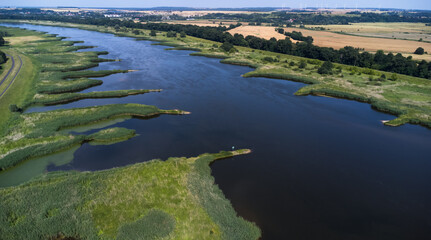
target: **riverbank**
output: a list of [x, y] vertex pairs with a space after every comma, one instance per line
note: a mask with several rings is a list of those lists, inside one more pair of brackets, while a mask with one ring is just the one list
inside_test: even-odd
[[[214, 179], [210, 174], [209, 164], [216, 160], [249, 153], [248, 148], [231, 152], [222, 152], [215, 154], [206, 154], [190, 158], [170, 158], [166, 161], [156, 160], [98, 172], [59, 172], [48, 174], [17, 187], [0, 189], [0, 224], [4, 227], [0, 229], [1, 236], [11, 239], [63, 238], [68, 237], [79, 239], [134, 239], [145, 236], [149, 239], [159, 238], [172, 239], [258, 239], [261, 231], [253, 224], [237, 216], [229, 201], [225, 199], [221, 191], [214, 183]], [[66, 188], [69, 194], [64, 194]]]
[[0, 125], [0, 133], [2, 137], [0, 141], [0, 171], [11, 168], [29, 159], [46, 155], [71, 148], [86, 142], [91, 142], [99, 144], [117, 142], [135, 136], [129, 131], [114, 129], [99, 131], [96, 135], [74, 134], [61, 130], [67, 128], [71, 128], [113, 119], [134, 117], [145, 118], [155, 117], [161, 114], [187, 114], [187, 112], [178, 110], [162, 110], [157, 107], [137, 104], [121, 104], [63, 110], [49, 111], [41, 113], [22, 113], [29, 107], [35, 105], [54, 105], [92, 98], [116, 98], [161, 91], [161, 89], [147, 90], [143, 89], [80, 93], [75, 92], [102, 84], [101, 80], [91, 79], [115, 74], [126, 73], [130, 70], [118, 70], [90, 71], [86, 69], [96, 66], [101, 62], [112, 61], [112, 60], [99, 58], [104, 52], [76, 52], [77, 49], [85, 49], [89, 46], [74, 46], [75, 41], [66, 41], [56, 35], [15, 28], [1, 27], [3, 31], [7, 31], [11, 36], [6, 38], [8, 45], [1, 48], [17, 60], [22, 58], [22, 66], [12, 69], [13, 84], [9, 84], [9, 77], [5, 81], [10, 87], [0, 101], [0, 107], [2, 114]]
[[338, 64], [334, 64], [333, 74], [325, 75], [316, 72], [321, 65], [322, 61], [310, 59], [241, 47], [235, 47], [237, 51], [226, 52], [220, 48], [219, 43], [187, 36], [186, 38], [168, 38], [164, 32], [158, 32], [156, 36], [150, 36], [150, 31], [139, 29], [139, 34], [133, 34], [131, 29], [127, 29], [127, 32], [116, 32], [113, 27], [100, 27], [96, 26], [42, 21], [17, 21], [23, 23], [27, 23], [66, 27], [73, 27], [88, 30], [114, 34], [125, 37], [131, 37], [141, 40], [157, 41], [159, 45], [165, 45], [180, 49], [192, 49], [199, 52], [191, 55], [222, 58], [224, 63], [243, 65], [257, 69], [243, 76], [248, 77], [264, 77], [291, 80], [311, 84], [299, 90], [296, 95], [306, 95], [327, 96], [355, 100], [368, 103], [376, 110], [394, 115], [398, 117], [383, 124], [390, 126], [398, 126], [408, 123], [431, 127], [431, 84], [430, 80], [369, 69]]

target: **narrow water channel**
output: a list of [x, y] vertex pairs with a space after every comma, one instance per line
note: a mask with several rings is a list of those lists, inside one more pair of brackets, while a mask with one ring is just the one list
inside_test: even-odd
[[351, 101], [313, 96], [299, 97], [292, 94], [305, 84], [262, 78], [245, 79], [240, 76], [251, 68], [222, 64], [216, 59], [189, 56], [190, 51], [165, 51], [163, 46], [153, 46], [149, 41], [142, 41], [101, 33], [69, 28], [14, 24], [14, 26], [54, 33], [98, 47], [82, 51], [110, 51], [106, 58], [121, 59], [121, 61], [103, 63], [93, 69], [133, 69], [138, 71], [101, 78], [105, 84], [85, 91], [128, 89], [164, 89], [160, 92], [117, 99], [84, 100], [59, 106], [32, 108], [27, 111], [37, 111], [118, 103], [138, 103], [158, 106], [165, 109], [175, 108], [193, 112], [186, 116], [161, 116], [150, 120], [131, 119], [117, 123], [113, 126], [136, 129], [138, 136], [128, 141], [108, 146], [93, 146], [86, 143], [74, 153], [74, 158], [47, 167], [48, 171], [63, 170], [92, 171], [127, 165], [156, 158], [166, 159], [171, 156], [194, 156], [206, 152], [215, 152], [237, 148], [251, 148], [254, 153], [217, 162], [212, 165], [213, 176], [240, 216], [257, 223], [262, 230], [264, 239], [427, 239], [431, 234], [431, 130], [419, 126], [407, 125], [395, 128], [382, 125], [381, 121], [395, 117], [375, 111], [366, 104]]

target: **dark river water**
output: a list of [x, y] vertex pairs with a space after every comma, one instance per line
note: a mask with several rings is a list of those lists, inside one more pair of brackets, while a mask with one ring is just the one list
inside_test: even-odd
[[248, 220], [256, 222], [263, 232], [263, 239], [431, 239], [431, 130], [419, 126], [407, 125], [395, 128], [384, 126], [381, 122], [395, 117], [372, 110], [368, 104], [330, 98], [292, 95], [305, 84], [262, 78], [241, 78], [242, 74], [252, 70], [246, 67], [220, 64], [218, 59], [189, 56], [190, 51], [166, 51], [164, 46], [152, 46], [151, 42], [70, 28], [39, 26], [21, 24], [16, 26], [58, 34], [74, 40], [84, 40], [86, 45], [93, 45], [98, 47], [86, 51], [110, 51], [108, 57], [122, 61], [103, 63], [95, 69], [133, 69], [139, 71], [103, 77], [104, 84], [85, 91], [162, 88], [162, 92], [117, 99], [84, 100], [60, 106], [33, 108], [28, 111], [44, 111], [52, 109], [78, 107], [116, 103], [138, 103], [154, 105], [164, 109], [175, 108], [193, 112], [185, 116], [162, 116], [148, 120], [132, 119], [117, 123], [113, 126], [136, 129], [138, 136], [128, 141], [108, 146], [96, 146], [85, 144], [75, 152], [73, 161], [62, 166], [49, 165], [48, 170], [69, 170], [92, 171], [127, 165], [156, 158], [166, 159], [171, 156], [195, 156], [202, 153], [239, 148], [252, 148], [252, 154], [216, 162], [211, 166], [216, 182], [233, 205], [238, 214]]

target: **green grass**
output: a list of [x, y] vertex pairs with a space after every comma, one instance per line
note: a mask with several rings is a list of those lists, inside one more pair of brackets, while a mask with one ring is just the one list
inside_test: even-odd
[[34, 100], [29, 104], [39, 105], [37, 104], [48, 105], [55, 105], [68, 103], [84, 99], [110, 98], [120, 98], [135, 95], [143, 94], [151, 92], [157, 92], [161, 90], [145, 90], [124, 90], [108, 91], [98, 92], [78, 93], [74, 93], [52, 94], [39, 94], [35, 95]]
[[[155, 160], [125, 167], [96, 172], [60, 172], [47, 174], [20, 186], [0, 189], [0, 236], [9, 239], [45, 239], [52, 236], [62, 236], [86, 239], [137, 239], [144, 236], [168, 239], [258, 239], [261, 233], [256, 226], [238, 217], [229, 202], [215, 184], [210, 174], [209, 163], [221, 158], [248, 153], [248, 149], [233, 152], [222, 152], [218, 154], [204, 154], [194, 158], [170, 158], [165, 161]], [[63, 190], [68, 188], [67, 195]]]

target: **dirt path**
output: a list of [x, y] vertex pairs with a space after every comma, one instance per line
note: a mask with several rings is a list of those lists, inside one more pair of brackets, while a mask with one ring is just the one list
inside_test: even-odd
[[[14, 75], [12, 79], [5, 89], [0, 94], [0, 98], [3, 96], [12, 84], [16, 78], [20, 71], [22, 67], [23, 63], [21, 58], [18, 54], [19, 63], [19, 67], [18, 70], [15, 75]], [[13, 56], [8, 54], [7, 55], [12, 61], [12, 65], [11, 67], [5, 76], [0, 82], [0, 86], [4, 83], [11, 73], [15, 67], [15, 60]]]

